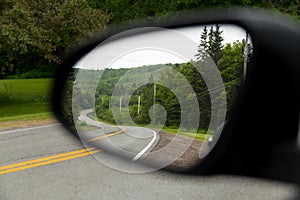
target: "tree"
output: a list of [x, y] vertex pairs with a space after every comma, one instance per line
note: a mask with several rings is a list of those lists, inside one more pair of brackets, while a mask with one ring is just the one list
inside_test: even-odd
[[222, 33], [222, 31], [220, 29], [220, 25], [216, 23], [215, 30], [212, 25], [210, 31], [208, 35], [209, 36], [208, 45], [208, 49], [207, 51], [209, 55], [217, 65], [218, 61], [222, 56], [222, 47], [223, 49], [222, 41], [224, 40], [221, 35]]
[[66, 1], [58, 0], [38, 0], [40, 1], [30, 0], [25, 1], [17, 0], [1, 0], [1, 6], [5, 1], [10, 3], [1, 8], [0, 29], [0, 53], [0, 76], [4, 76], [16, 73], [20, 74], [32, 70], [49, 70], [52, 66], [60, 63], [60, 59], [58, 53], [70, 45], [75, 41], [85, 35], [89, 35], [95, 30], [105, 27], [106, 17], [102, 11], [91, 8], [85, 0], [70, 0]]
[[94, 8], [100, 9], [106, 13], [109, 17], [108, 24], [140, 18], [149, 18], [153, 17], [164, 16], [177, 11], [188, 10], [199, 8], [203, 8], [221, 6], [226, 6], [226, 7], [239, 5], [240, 6], [249, 6], [267, 8], [286, 14], [294, 15], [299, 18], [299, 0], [212, 0], [214, 1], [204, 0], [201, 1], [197, 0], [155, 0], [157, 1], [149, 0], [101, 0], [103, 1], [95, 0], [88, 0], [89, 4]]
[[200, 40], [200, 45], [199, 43], [198, 48], [197, 52], [199, 52], [195, 55], [197, 60], [199, 61], [200, 60], [204, 60], [206, 57], [209, 45], [208, 44], [208, 35], [207, 26], [204, 26], [204, 28], [202, 32]]
[[214, 36], [214, 41], [212, 50], [213, 50], [211, 54], [213, 59], [216, 64], [217, 64], [219, 60], [222, 56], [222, 51], [223, 47], [222, 42], [224, 40], [221, 34], [222, 34], [223, 31], [220, 30], [220, 25], [218, 24], [216, 24], [216, 30], [213, 32]]
[[200, 112], [201, 112], [199, 126], [202, 130], [203, 129], [207, 130], [208, 128], [211, 116], [211, 101], [209, 93], [208, 88], [203, 77], [203, 71], [201, 75], [199, 71], [200, 70], [201, 72], [202, 66], [200, 65], [205, 65], [207, 60], [207, 58], [200, 62], [196, 63], [193, 65], [192, 63], [188, 63], [185, 65], [189, 70], [185, 76], [188, 80], [196, 94], [198, 100]]
[[204, 50], [207, 50], [208, 49], [208, 45], [207, 41], [208, 37], [207, 26], [204, 26], [203, 33], [202, 31], [201, 37], [201, 41], [200, 46], [203, 47]]
[[299, 21], [300, 19], [300, 4], [299, 0], [288, 0], [290, 1], [282, 0], [261, 0], [263, 1], [258, 1], [260, 6], [272, 9], [273, 10], [281, 13], [290, 15], [295, 16]]
[[224, 40], [222, 36], [222, 32], [224, 32], [220, 30], [221, 25], [217, 24], [216, 24], [214, 29], [214, 26], [210, 26], [210, 31], [208, 33], [207, 28], [205, 25], [202, 32], [200, 40], [200, 44], [198, 46], [198, 52], [196, 55], [196, 59], [199, 61], [204, 61], [208, 56], [212, 58], [215, 63], [217, 64], [219, 59], [222, 57], [222, 52], [223, 46], [222, 41]]
[[[223, 56], [219, 61], [218, 63], [219, 67], [220, 65], [221, 75], [225, 84], [228, 111], [230, 112], [230, 111], [235, 100], [237, 94], [240, 89], [243, 77], [243, 64], [244, 60], [243, 53], [245, 45], [245, 41], [241, 42], [237, 41], [232, 44], [227, 44], [224, 48], [222, 52]], [[251, 54], [251, 50], [249, 53]]]

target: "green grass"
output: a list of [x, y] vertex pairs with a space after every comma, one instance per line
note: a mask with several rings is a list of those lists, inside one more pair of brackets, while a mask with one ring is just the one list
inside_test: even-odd
[[199, 131], [197, 132], [199, 133], [193, 133], [184, 131], [178, 132], [178, 129], [163, 128], [163, 131], [175, 134], [177, 134], [192, 138], [193, 138], [200, 141], [207, 141], [211, 135], [206, 133], [206, 131], [205, 130]]
[[8, 117], [0, 118], [0, 122], [12, 121], [27, 120], [44, 119], [51, 118], [53, 117], [52, 113], [48, 112], [46, 113], [41, 113], [29, 114], [13, 116]]
[[0, 121], [9, 121], [22, 120], [39, 119], [48, 118], [52, 116], [49, 104], [47, 103], [26, 103], [24, 104], [20, 103], [20, 104], [0, 105]]
[[51, 94], [51, 87], [53, 80], [54, 79], [7, 79], [3, 80], [0, 80], [0, 105], [6, 104], [25, 103], [30, 103], [49, 102], [49, 101]]
[[51, 88], [52, 83], [53, 79], [7, 79], [3, 80], [0, 80], [0, 121], [10, 121], [19, 120], [36, 119], [40, 119], [52, 117], [50, 106]]

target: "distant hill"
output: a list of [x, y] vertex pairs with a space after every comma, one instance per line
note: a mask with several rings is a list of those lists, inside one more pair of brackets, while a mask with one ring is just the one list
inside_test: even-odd
[[125, 93], [131, 90], [133, 86], [138, 85], [145, 84], [149, 79], [151, 75], [155, 81], [155, 79], [157, 79], [162, 69], [166, 68], [166, 65], [160, 64], [156, 65], [152, 65], [133, 68], [108, 69], [102, 70], [102, 74], [101, 78], [98, 83], [97, 91], [97, 95], [112, 95], [113, 90], [114, 90], [117, 83], [118, 83], [117, 89], [121, 93]]

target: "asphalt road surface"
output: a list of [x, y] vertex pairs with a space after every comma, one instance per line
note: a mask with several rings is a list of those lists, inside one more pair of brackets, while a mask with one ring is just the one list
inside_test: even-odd
[[129, 159], [133, 161], [137, 161], [143, 158], [147, 153], [151, 151], [158, 142], [160, 138], [158, 134], [154, 131], [150, 129], [141, 127], [125, 126], [116, 126], [107, 124], [92, 119], [87, 115], [93, 112], [93, 109], [82, 110], [77, 120], [81, 121], [86, 127], [93, 128], [93, 130], [89, 131], [84, 130], [82, 131], [78, 130], [80, 138], [85, 142], [85, 146], [100, 147], [108, 149], [114, 152], [125, 156]]
[[0, 200], [13, 199], [57, 199], [61, 200], [68, 199], [165, 199], [220, 199], [225, 200], [262, 199], [266, 200], [287, 199], [293, 200], [299, 197], [297, 187], [291, 184], [243, 177], [223, 176], [204, 177], [202, 176], [187, 176], [169, 173], [160, 171], [142, 174], [131, 174], [122, 172], [109, 168], [97, 160], [94, 156], [95, 155], [104, 153], [97, 149], [85, 150], [81, 142], [69, 134], [60, 124], [8, 132], [0, 132]]

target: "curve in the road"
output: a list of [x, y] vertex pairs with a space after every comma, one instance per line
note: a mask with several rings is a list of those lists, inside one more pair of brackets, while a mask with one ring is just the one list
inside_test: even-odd
[[[94, 111], [92, 110], [94, 109], [87, 109], [80, 112], [80, 117], [79, 115], [78, 120], [89, 125], [94, 126], [100, 128], [104, 130], [105, 128], [103, 127], [112, 127], [116, 128], [116, 126], [109, 125], [102, 122], [97, 121], [92, 119], [87, 115]], [[147, 152], [151, 151], [152, 147], [158, 142], [159, 138], [158, 134], [153, 130], [145, 128], [142, 128], [153, 134], [152, 139], [140, 150], [138, 152], [132, 159], [132, 161], [136, 161], [143, 157]], [[87, 142], [94, 142], [100, 139], [102, 139], [109, 135], [110, 136], [117, 135], [121, 133], [125, 133], [127, 129], [132, 128], [132, 127], [127, 126], [127, 128], [122, 128], [118, 127], [119, 130], [117, 131], [112, 132], [108, 134], [95, 137], [87, 140]], [[128, 132], [128, 135], [134, 136], [133, 135]]]

